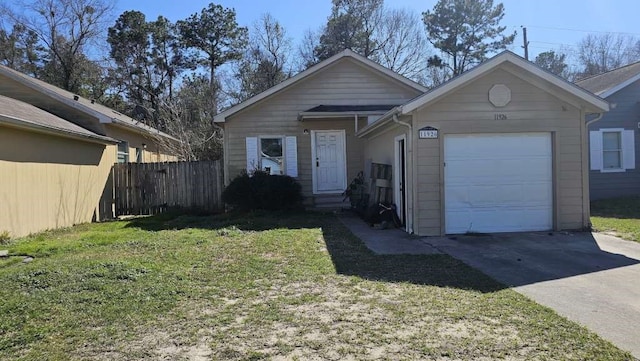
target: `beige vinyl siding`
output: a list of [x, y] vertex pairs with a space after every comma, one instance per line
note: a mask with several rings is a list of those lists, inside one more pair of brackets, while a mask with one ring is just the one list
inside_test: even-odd
[[112, 165], [115, 161], [115, 145], [105, 145], [4, 127], [0, 127], [0, 232], [8, 230], [13, 237], [22, 236], [35, 232], [89, 222], [91, 221]]
[[[348, 183], [364, 168], [363, 147], [365, 141], [354, 136], [355, 130], [355, 118], [333, 119], [325, 119], [298, 121], [298, 113], [322, 104], [341, 105], [400, 104], [418, 95], [419, 91], [415, 90], [363, 67], [348, 59], [343, 59], [329, 67], [267, 99], [229, 117], [224, 125], [225, 135], [225, 176], [227, 183], [246, 168], [245, 138], [257, 136], [297, 136], [299, 180], [307, 197], [312, 196], [311, 130], [345, 130], [346, 134]], [[366, 117], [359, 120], [360, 127], [366, 125]], [[309, 134], [304, 134], [305, 129], [309, 129]]]
[[[73, 123], [83, 127], [98, 134], [105, 135], [116, 139], [129, 141], [130, 148], [141, 147], [142, 142], [148, 145], [144, 155], [144, 162], [174, 161], [178, 158], [165, 151], [159, 149], [157, 142], [150, 136], [144, 136], [139, 133], [131, 131], [113, 124], [100, 123], [96, 117], [57, 100], [52, 98], [48, 95], [33, 89], [10, 78], [4, 75], [0, 74], [0, 94], [36, 106]], [[130, 161], [135, 161], [135, 148], [130, 153]]]
[[[584, 209], [582, 173], [581, 125], [584, 120], [581, 111], [567, 101], [561, 100], [555, 95], [563, 95], [559, 90], [548, 87], [544, 90], [503, 69], [498, 69], [471, 83], [427, 107], [417, 110], [414, 115], [415, 130], [413, 136], [416, 143], [417, 179], [415, 223], [416, 233], [422, 235], [442, 235], [443, 231], [443, 166], [442, 162], [443, 140], [446, 134], [548, 132], [552, 134], [554, 161], [555, 229], [578, 229], [583, 227], [585, 223], [584, 215], [589, 213]], [[512, 100], [506, 107], [496, 108], [488, 101], [488, 91], [495, 84], [506, 84], [511, 90]], [[417, 139], [417, 129], [425, 126], [431, 126], [440, 130], [439, 139]], [[495, 120], [495, 113], [505, 114], [508, 120]]]
[[[405, 135], [405, 149], [406, 153], [405, 164], [406, 168], [405, 189], [407, 205], [407, 219], [406, 219], [408, 230], [413, 232], [413, 220], [411, 216], [413, 212], [413, 205], [412, 196], [413, 192], [412, 179], [414, 175], [414, 171], [412, 165], [412, 146], [409, 132], [407, 127], [399, 125], [393, 125], [380, 132], [372, 135], [366, 138], [364, 149], [364, 154], [365, 164], [378, 163], [392, 165], [393, 174], [395, 177], [395, 157], [396, 137]], [[365, 177], [368, 187], [371, 183], [370, 174], [370, 169], [365, 169]], [[411, 122], [410, 117], [404, 117], [400, 120], [404, 122]], [[395, 182], [392, 178], [392, 184], [395, 188]], [[393, 203], [397, 203], [395, 199]]]
[[[177, 157], [169, 154], [159, 146], [157, 139], [134, 132], [112, 125], [109, 125], [105, 127], [106, 136], [122, 141], [127, 141], [129, 148], [129, 162], [136, 162], [136, 148], [143, 148], [143, 163], [172, 161], [176, 161]], [[146, 144], [146, 150], [143, 145], [143, 144]]]

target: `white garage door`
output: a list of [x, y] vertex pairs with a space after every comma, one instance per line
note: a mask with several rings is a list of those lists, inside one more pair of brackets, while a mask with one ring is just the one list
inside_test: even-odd
[[507, 232], [548, 230], [552, 228], [553, 201], [552, 182], [552, 156], [551, 137], [549, 133], [528, 133], [524, 134], [513, 134], [453, 135], [445, 136], [444, 150], [445, 158], [445, 215], [446, 233], [455, 234], [470, 232]]

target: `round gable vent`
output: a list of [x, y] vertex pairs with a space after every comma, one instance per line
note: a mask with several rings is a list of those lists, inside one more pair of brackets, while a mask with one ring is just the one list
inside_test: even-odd
[[496, 107], [503, 107], [507, 105], [511, 100], [511, 91], [506, 85], [502, 84], [493, 85], [489, 91], [489, 101]]

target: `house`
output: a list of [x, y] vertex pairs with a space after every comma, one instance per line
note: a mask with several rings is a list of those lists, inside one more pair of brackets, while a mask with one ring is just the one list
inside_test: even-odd
[[0, 95], [0, 232], [7, 231], [13, 236], [22, 236], [38, 231], [68, 226], [91, 221], [113, 164], [116, 160], [115, 148], [119, 142], [112, 138], [97, 134], [26, 103]]
[[4, 66], [0, 66], [0, 232], [7, 231], [14, 237], [26, 235], [35, 232], [113, 217], [113, 182], [111, 170], [114, 163], [171, 161], [177, 159], [165, 145], [178, 141], [169, 135], [134, 120], [109, 108]]
[[394, 175], [390, 183], [395, 204], [408, 232], [424, 236], [434, 236], [470, 232], [499, 232], [580, 229], [589, 225], [589, 200], [587, 134], [587, 116], [608, 111], [610, 105], [606, 101], [544, 70], [508, 51], [500, 54], [436, 88], [429, 90], [349, 50], [345, 50], [274, 87], [218, 114], [214, 120], [224, 128], [224, 162], [226, 183], [242, 171], [260, 168], [298, 178], [306, 196], [313, 201], [329, 195], [342, 193], [348, 182], [362, 170], [369, 179], [375, 176], [368, 170], [370, 164], [390, 164]]
[[640, 170], [636, 165], [636, 160], [639, 156], [640, 147], [636, 146], [638, 142], [638, 129], [640, 129], [640, 61], [605, 73], [589, 77], [576, 82], [577, 85], [607, 100], [612, 105], [612, 109], [599, 120], [590, 125], [589, 129], [590, 151], [590, 194], [592, 200], [633, 195], [640, 195]]
[[113, 138], [120, 141], [114, 151], [117, 155], [117, 161], [121, 163], [132, 162], [155, 162], [176, 160], [175, 156], [164, 145], [170, 142], [177, 142], [175, 138], [100, 104], [19, 72], [5, 66], [0, 65], [0, 94], [32, 105], [73, 123], [97, 134]]

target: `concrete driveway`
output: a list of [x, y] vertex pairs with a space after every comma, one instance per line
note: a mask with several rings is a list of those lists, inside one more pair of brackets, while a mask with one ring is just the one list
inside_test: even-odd
[[585, 326], [622, 349], [630, 351], [635, 357], [640, 359], [640, 244], [623, 240], [609, 235], [593, 233], [553, 233], [500, 234], [484, 236], [420, 237], [422, 243], [461, 260], [541, 304], [556, 310], [560, 314]]

